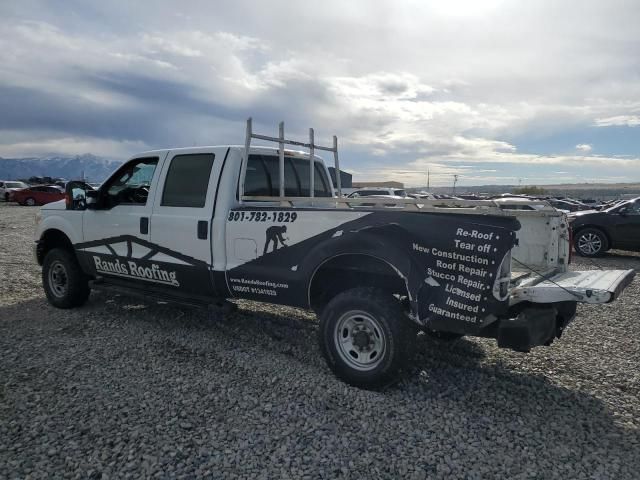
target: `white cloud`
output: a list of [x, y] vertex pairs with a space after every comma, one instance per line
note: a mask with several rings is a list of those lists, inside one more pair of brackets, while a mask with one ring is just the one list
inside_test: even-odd
[[595, 120], [595, 125], [599, 127], [618, 126], [625, 126], [634, 127], [640, 125], [640, 115], [618, 115], [614, 116], [605, 118], [599, 118]]
[[118, 159], [125, 159], [136, 153], [151, 149], [142, 141], [118, 141], [94, 137], [61, 137], [45, 138], [47, 137], [8, 143], [2, 142], [0, 146], [0, 156], [7, 158], [16, 157], [35, 157], [61, 154], [68, 155], [80, 155], [91, 152], [98, 152], [103, 157]]
[[575, 147], [576, 150], [587, 153], [592, 151], [592, 145], [588, 144], [577, 144]]

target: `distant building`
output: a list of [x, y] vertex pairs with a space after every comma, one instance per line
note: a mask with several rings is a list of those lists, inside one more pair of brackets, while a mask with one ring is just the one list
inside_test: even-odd
[[[346, 172], [341, 170], [340, 173], [341, 187], [346, 188], [352, 188], [352, 175]], [[334, 188], [337, 188], [337, 184], [335, 171], [335, 167], [328, 167], [332, 180]]]
[[368, 188], [372, 187], [379, 188], [386, 187], [393, 188], [404, 189], [404, 184], [400, 182], [392, 181], [386, 181], [384, 182], [353, 182], [352, 185], [355, 188]]

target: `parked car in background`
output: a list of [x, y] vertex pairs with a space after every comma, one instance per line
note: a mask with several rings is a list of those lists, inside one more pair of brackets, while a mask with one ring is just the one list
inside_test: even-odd
[[527, 198], [515, 197], [511, 198], [507, 197], [504, 197], [493, 200], [501, 209], [506, 210], [522, 210], [526, 211], [541, 210], [545, 209], [545, 204], [548, 209], [548, 205], [542, 200], [535, 200]]
[[550, 198], [546, 200], [555, 208], [559, 210], [563, 210], [571, 212], [586, 210], [590, 210], [590, 207], [579, 202], [566, 199], [558, 199]]
[[599, 211], [594, 210], [581, 212], [575, 212], [568, 215], [573, 234], [575, 252], [583, 256], [592, 257], [601, 256], [609, 249], [613, 248], [625, 250], [640, 251], [640, 197], [632, 200], [617, 204], [612, 207]]
[[370, 197], [373, 196], [387, 196], [405, 198], [407, 197], [407, 193], [404, 189], [400, 189], [387, 187], [383, 187], [379, 188], [368, 188], [357, 190], [348, 195], [348, 198]]
[[22, 205], [34, 206], [37, 205], [43, 205], [64, 199], [66, 195], [63, 188], [53, 185], [41, 185], [21, 189], [14, 192], [13, 195], [13, 200]]
[[7, 202], [11, 200], [14, 192], [20, 189], [26, 188], [29, 186], [25, 183], [20, 181], [0, 181], [0, 198]]

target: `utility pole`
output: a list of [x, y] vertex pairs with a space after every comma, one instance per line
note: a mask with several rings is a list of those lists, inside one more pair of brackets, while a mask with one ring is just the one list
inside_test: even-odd
[[427, 176], [427, 191], [431, 190], [430, 189], [430, 170], [428, 167]]
[[457, 174], [453, 174], [453, 179], [454, 177], [453, 184], [453, 195], [455, 195], [456, 187], [456, 186], [458, 179], [459, 175]]

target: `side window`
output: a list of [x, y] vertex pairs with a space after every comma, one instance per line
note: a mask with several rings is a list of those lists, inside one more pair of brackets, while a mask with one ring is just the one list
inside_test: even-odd
[[640, 215], [640, 201], [630, 203], [628, 209], [628, 213], [631, 215]]
[[151, 181], [158, 162], [158, 157], [153, 157], [134, 160], [125, 165], [121, 171], [105, 185], [105, 202], [109, 208], [121, 204], [144, 205], [146, 204]]
[[244, 194], [248, 196], [271, 196], [271, 183], [266, 168], [260, 155], [250, 155], [246, 173]]
[[161, 204], [162, 206], [202, 208], [205, 204], [210, 176], [215, 156], [212, 154], [188, 154], [174, 156], [171, 162], [165, 181]]

